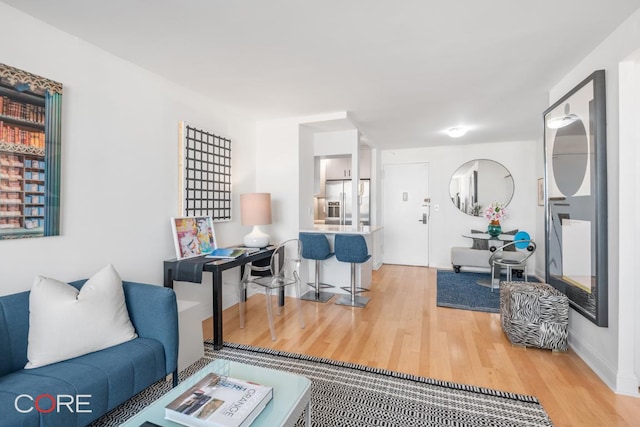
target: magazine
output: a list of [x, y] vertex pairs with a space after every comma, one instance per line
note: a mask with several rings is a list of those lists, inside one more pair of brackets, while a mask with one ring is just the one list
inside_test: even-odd
[[214, 373], [210, 373], [180, 396], [165, 407], [165, 418], [172, 421], [188, 426], [197, 427], [242, 427], [249, 426], [273, 397], [272, 387], [232, 378], [220, 376]]
[[241, 248], [218, 248], [206, 255], [206, 258], [236, 258], [248, 252]]

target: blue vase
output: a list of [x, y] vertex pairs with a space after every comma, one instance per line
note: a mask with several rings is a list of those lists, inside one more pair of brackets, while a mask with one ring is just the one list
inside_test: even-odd
[[501, 226], [498, 220], [494, 221], [491, 221], [489, 225], [488, 224], [487, 232], [490, 236], [495, 237], [499, 236], [501, 233]]

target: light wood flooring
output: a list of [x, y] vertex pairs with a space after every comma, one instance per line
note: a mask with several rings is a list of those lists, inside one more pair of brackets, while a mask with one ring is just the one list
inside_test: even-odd
[[[486, 313], [436, 307], [436, 270], [432, 268], [385, 265], [374, 273], [369, 305], [364, 309], [334, 305], [336, 296], [326, 304], [302, 301], [306, 328], [299, 328], [295, 301], [288, 298], [281, 316], [276, 318], [277, 342], [270, 339], [264, 295], [254, 295], [247, 301], [247, 324], [245, 329], [239, 329], [238, 307], [234, 306], [224, 311], [224, 341], [277, 349], [350, 362], [444, 380], [536, 396], [556, 426], [640, 426], [640, 399], [614, 394], [571, 349], [566, 353], [555, 353], [547, 350], [513, 347], [501, 330], [499, 314]], [[204, 337], [212, 338], [212, 327], [210, 319], [203, 323]]]

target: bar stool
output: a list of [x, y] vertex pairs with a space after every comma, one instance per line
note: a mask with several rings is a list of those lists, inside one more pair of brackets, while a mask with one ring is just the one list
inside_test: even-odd
[[360, 264], [366, 262], [371, 257], [368, 252], [366, 241], [362, 235], [358, 235], [336, 234], [334, 245], [335, 254], [338, 261], [351, 263], [351, 284], [350, 288], [345, 287], [341, 288], [350, 293], [350, 295], [344, 295], [337, 300], [336, 305], [345, 305], [362, 308], [366, 306], [371, 298], [358, 296], [355, 294], [369, 290], [361, 287], [356, 287], [356, 264]]
[[300, 233], [299, 235], [299, 239], [302, 243], [302, 257], [306, 259], [315, 260], [315, 281], [306, 284], [314, 288], [302, 296], [301, 299], [325, 303], [336, 294], [328, 292], [321, 292], [320, 289], [334, 286], [320, 282], [320, 262], [330, 258], [335, 254], [330, 251], [328, 239], [324, 234], [314, 233]]

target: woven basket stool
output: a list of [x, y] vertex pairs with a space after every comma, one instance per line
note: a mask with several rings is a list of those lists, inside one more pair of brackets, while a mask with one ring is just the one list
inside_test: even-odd
[[505, 282], [500, 282], [500, 311], [502, 328], [512, 344], [561, 351], [567, 351], [568, 323], [568, 315], [569, 309], [568, 298], [549, 284], [528, 282]]

